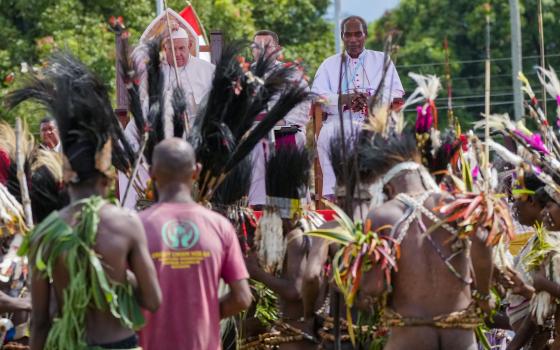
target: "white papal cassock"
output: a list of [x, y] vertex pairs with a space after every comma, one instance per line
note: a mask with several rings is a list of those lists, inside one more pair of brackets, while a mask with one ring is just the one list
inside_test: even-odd
[[[333, 136], [340, 134], [340, 121], [338, 109], [339, 89], [341, 62], [342, 54], [336, 54], [326, 59], [320, 66], [316, 73], [313, 83], [312, 92], [318, 95], [323, 104], [323, 110], [327, 113], [327, 118], [324, 122], [317, 141], [317, 150], [323, 176], [323, 195], [333, 195], [336, 181], [329, 155], [329, 146]], [[342, 67], [342, 82], [340, 86], [341, 95], [357, 92], [365, 93], [370, 96], [374, 95], [380, 83], [383, 71], [384, 53], [371, 50], [364, 50], [358, 57], [354, 59], [345, 54], [345, 63]], [[403, 97], [404, 91], [397, 72], [394, 66], [391, 62], [385, 80], [382, 95], [385, 102], [389, 103], [395, 98]], [[345, 137], [354, 137], [366, 117], [365, 113], [346, 111], [343, 114]]]
[[[191, 124], [206, 95], [210, 92], [215, 67], [214, 65], [198, 58], [191, 56], [185, 66], [178, 68], [179, 81], [184, 91], [187, 104], [187, 113]], [[172, 93], [177, 83], [174, 68], [166, 63], [162, 63], [162, 70], [164, 77], [164, 97], [165, 101], [164, 112], [164, 133], [166, 138], [173, 136], [172, 116], [173, 112], [171, 101]], [[122, 202], [128, 179], [121, 173], [119, 173], [119, 180], [120, 200], [124, 207], [134, 208], [137, 200], [136, 192], [131, 188], [125, 203]], [[134, 122], [130, 121], [125, 130], [125, 134], [128, 140], [131, 144], [137, 153], [140, 143], [139, 134]], [[140, 97], [145, 117], [148, 113], [149, 103], [147, 88], [147, 79], [143, 78], [140, 87]], [[145, 185], [149, 177], [146, 167], [141, 167], [138, 176]]]

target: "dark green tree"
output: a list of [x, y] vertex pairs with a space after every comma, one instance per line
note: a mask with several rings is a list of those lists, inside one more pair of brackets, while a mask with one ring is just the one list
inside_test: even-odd
[[[435, 0], [401, 0], [398, 6], [370, 25], [369, 47], [379, 49], [383, 47], [384, 38], [389, 31], [397, 30], [402, 34], [396, 59], [400, 76], [406, 91], [410, 93], [414, 88], [413, 82], [407, 76], [409, 72], [417, 72], [423, 74], [434, 74], [441, 77], [444, 87], [437, 102], [444, 116], [447, 96], [445, 76], [445, 52], [443, 48], [444, 38], [448, 38], [455, 113], [466, 124], [479, 118], [484, 108], [484, 66], [486, 39], [486, 26], [484, 4], [489, 2], [491, 6], [492, 106], [492, 112], [513, 112], [513, 92], [512, 85], [510, 16], [508, 0], [459, 0], [455, 1]], [[539, 85], [533, 68], [538, 62], [537, 57], [540, 53], [538, 41], [537, 8], [537, 0], [528, 0], [520, 3], [523, 47], [523, 69], [537, 90]], [[555, 67], [560, 67], [554, 35], [559, 28], [557, 16], [553, 10], [560, 4], [559, 0], [543, 0], [543, 6], [547, 63]]]
[[[96, 73], [114, 89], [115, 69], [114, 35], [107, 26], [109, 16], [122, 16], [131, 33], [131, 43], [136, 43], [140, 35], [155, 16], [155, 1], [149, 0], [0, 0], [0, 23], [5, 40], [0, 41], [0, 97], [23, 82], [26, 70], [39, 69], [49, 54], [58, 49], [68, 50], [92, 67]], [[251, 39], [256, 30], [266, 28], [276, 31], [281, 39], [287, 60], [302, 57], [311, 77], [322, 59], [333, 52], [334, 43], [331, 26], [323, 17], [330, 0], [281, 0], [277, 1], [247, 0], [192, 0], [193, 4], [207, 30], [221, 29], [229, 39]], [[0, 118], [11, 120], [16, 114], [25, 117], [33, 129], [44, 113], [35, 105], [25, 104], [11, 112], [0, 106]], [[168, 0], [168, 6], [179, 12], [188, 3], [184, 0]]]

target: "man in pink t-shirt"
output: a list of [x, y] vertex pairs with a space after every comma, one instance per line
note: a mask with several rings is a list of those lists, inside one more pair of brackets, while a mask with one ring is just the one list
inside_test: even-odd
[[[159, 197], [158, 203], [139, 214], [147, 234], [150, 253], [155, 264], [163, 296], [163, 300], [158, 312], [146, 315], [147, 326], [140, 333], [141, 346], [146, 350], [216, 350], [221, 348], [219, 323], [220, 319], [229, 317], [249, 307], [251, 300], [251, 293], [247, 281], [249, 277], [235, 231], [227, 219], [195, 203], [191, 196], [192, 185], [198, 174], [200, 166], [196, 163], [193, 148], [186, 142], [176, 137], [162, 141], [154, 150], [151, 174], [155, 182]], [[222, 298], [218, 298], [218, 284], [221, 277], [232, 291]]]

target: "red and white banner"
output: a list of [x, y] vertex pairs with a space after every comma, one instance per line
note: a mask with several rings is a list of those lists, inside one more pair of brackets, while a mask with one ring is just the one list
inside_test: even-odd
[[[193, 6], [189, 3], [179, 14], [193, 29], [196, 33], [198, 37], [199, 46], [208, 46], [209, 42], [205, 32], [204, 27], [201, 22]], [[200, 58], [205, 60], [210, 61], [210, 52], [200, 52], [199, 55]]]

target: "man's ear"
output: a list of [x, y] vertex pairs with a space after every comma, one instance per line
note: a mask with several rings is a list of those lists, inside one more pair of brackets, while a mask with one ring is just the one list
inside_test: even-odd
[[98, 184], [102, 187], [105, 188], [110, 186], [110, 180], [108, 176], [101, 176], [100, 175], [99, 180]]
[[201, 163], [196, 162], [198, 163], [195, 164], [195, 168], [192, 174], [192, 178], [195, 182], [199, 177], [200, 173], [202, 169], [202, 167]]
[[390, 200], [394, 198], [396, 194], [396, 193], [395, 189], [391, 183], [385, 185], [383, 190], [384, 192], [387, 196], [387, 200]]

